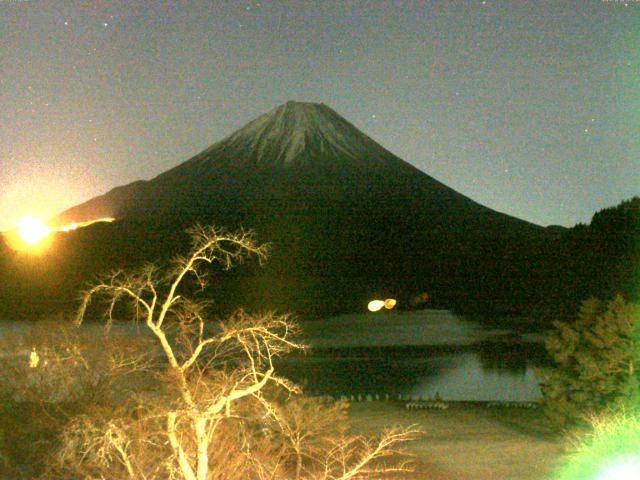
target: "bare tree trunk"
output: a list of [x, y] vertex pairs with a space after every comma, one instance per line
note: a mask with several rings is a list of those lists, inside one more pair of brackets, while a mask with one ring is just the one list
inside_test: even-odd
[[302, 470], [302, 456], [300, 451], [297, 447], [296, 450], [296, 480], [298, 480], [301, 478]]
[[[84, 293], [76, 320], [79, 325], [93, 296], [106, 298], [109, 324], [117, 302], [127, 299], [136, 309], [136, 318], [144, 314], [147, 326], [160, 344], [171, 369], [171, 379], [177, 388], [176, 398], [168, 399], [170, 405], [161, 405], [166, 413], [166, 432], [172, 452], [169, 456], [168, 474], [186, 480], [207, 480], [209, 469], [208, 448], [217, 423], [223, 418], [231, 415], [231, 405], [251, 396], [255, 397], [279, 423], [278, 412], [265, 396], [264, 390], [269, 383], [291, 393], [299, 393], [298, 387], [275, 374], [273, 359], [302, 346], [290, 338], [298, 331], [288, 317], [269, 313], [253, 317], [240, 310], [223, 322], [215, 335], [204, 338], [206, 302], [195, 302], [182, 297], [177, 291], [186, 275], [193, 275], [198, 283], [204, 288], [204, 278], [198, 269], [215, 261], [226, 268], [252, 254], [261, 259], [265, 258], [266, 247], [255, 244], [251, 233], [223, 234], [210, 227], [196, 227], [191, 231], [194, 244], [189, 256], [175, 260], [175, 265], [165, 270], [149, 264], [135, 273], [116, 272]], [[296, 455], [295, 480], [317, 473], [324, 479], [350, 480], [368, 475], [408, 471], [408, 464], [386, 465], [381, 462], [394, 453], [396, 444], [413, 438], [418, 432], [412, 427], [390, 430], [376, 443], [357, 437], [340, 439], [335, 447], [328, 444], [326, 453], [317, 448], [308, 450], [306, 437], [320, 433], [305, 433], [304, 423], [295, 423], [285, 433]], [[201, 377], [189, 374], [201, 368], [210, 368], [212, 358], [224, 361], [219, 373], [225, 388], [209, 390], [207, 383], [200, 385]], [[273, 467], [271, 462], [260, 463], [260, 459], [255, 459], [255, 469], [260, 478], [274, 477], [280, 470], [291, 467], [280, 464], [285, 458], [284, 449]], [[144, 478], [143, 464], [138, 468], [126, 451], [125, 447], [115, 446], [130, 477], [139, 471]], [[165, 320], [177, 323], [185, 332], [178, 345], [166, 329]], [[236, 369], [227, 366], [227, 357], [238, 354], [243, 360]], [[208, 348], [207, 363], [200, 355]], [[290, 450], [286, 449], [286, 459], [291, 462]], [[159, 297], [168, 285], [168, 292]], [[380, 462], [369, 470], [368, 465]]]
[[197, 480], [192, 468], [181, 445], [180, 444], [176, 434], [176, 412], [169, 412], [167, 418], [167, 431], [171, 446], [178, 460], [179, 466], [184, 476], [185, 480]]
[[209, 446], [208, 436], [206, 432], [206, 418], [196, 416], [194, 421], [197, 445], [197, 480], [206, 480], [208, 472], [208, 444]]

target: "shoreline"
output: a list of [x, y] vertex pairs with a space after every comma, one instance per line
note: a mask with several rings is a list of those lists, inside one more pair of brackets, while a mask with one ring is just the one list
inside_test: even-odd
[[420, 480], [548, 480], [561, 464], [564, 453], [564, 442], [559, 434], [550, 430], [541, 409], [509, 408], [504, 405], [489, 409], [478, 402], [447, 402], [448, 409], [408, 409], [402, 401], [350, 402], [349, 413], [353, 433], [368, 435], [380, 434], [386, 428], [398, 425], [403, 426], [416, 425], [425, 433], [420, 438], [405, 445], [406, 450], [414, 456], [416, 470], [409, 478]]

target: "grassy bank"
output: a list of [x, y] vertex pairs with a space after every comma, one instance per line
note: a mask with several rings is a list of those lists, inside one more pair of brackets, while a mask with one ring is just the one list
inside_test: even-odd
[[365, 434], [377, 434], [392, 425], [406, 425], [417, 424], [425, 433], [423, 437], [411, 443], [408, 449], [416, 456], [416, 479], [445, 480], [550, 480], [562, 460], [563, 440], [549, 430], [540, 409], [521, 409], [500, 407], [488, 408], [483, 404], [463, 403], [451, 403], [447, 410], [408, 410], [402, 402], [355, 402], [350, 405], [349, 415], [355, 432]]

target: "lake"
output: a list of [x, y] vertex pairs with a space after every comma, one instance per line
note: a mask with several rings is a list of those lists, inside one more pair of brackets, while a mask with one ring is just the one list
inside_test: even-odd
[[445, 400], [472, 401], [510, 401], [525, 402], [541, 400], [539, 381], [534, 369], [544, 364], [545, 358], [541, 335], [536, 332], [493, 327], [465, 319], [443, 310], [426, 310], [415, 312], [386, 312], [356, 315], [344, 315], [319, 321], [302, 322], [305, 341], [311, 348], [308, 354], [289, 358], [279, 362], [280, 373], [303, 385], [308, 393], [318, 395], [375, 397], [430, 398], [439, 397]]
[[[508, 401], [527, 402], [542, 399], [539, 384], [534, 368], [544, 364], [545, 357], [540, 334], [529, 330], [491, 326], [464, 318], [443, 310], [425, 310], [412, 312], [385, 312], [335, 316], [327, 319], [301, 322], [304, 342], [311, 347], [308, 353], [280, 359], [276, 365], [279, 373], [302, 385], [307, 393], [314, 395], [351, 396], [389, 398], [433, 398], [437, 396], [444, 400], [477, 401]], [[9, 332], [23, 336], [36, 325], [25, 322], [1, 322], [0, 327], [0, 339]], [[144, 325], [114, 324], [114, 330], [147, 333]], [[83, 328], [102, 332], [102, 324], [87, 324]]]

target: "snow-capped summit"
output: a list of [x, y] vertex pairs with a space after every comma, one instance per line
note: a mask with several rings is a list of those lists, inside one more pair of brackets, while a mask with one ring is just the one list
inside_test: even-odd
[[324, 104], [290, 101], [253, 120], [226, 138], [214, 144], [188, 161], [161, 175], [164, 179], [188, 171], [198, 171], [200, 175], [207, 175], [209, 171], [230, 168], [243, 168], [247, 174], [254, 170], [309, 167], [317, 171], [324, 168], [333, 171], [346, 169], [378, 169], [388, 164], [391, 158], [396, 163], [404, 163], [333, 110]]
[[310, 161], [316, 156], [340, 158], [344, 161], [358, 161], [365, 157], [372, 162], [389, 154], [386, 150], [330, 108], [323, 104], [290, 101], [257, 118], [227, 138], [201, 153], [204, 158], [210, 150], [222, 149], [241, 152], [258, 164], [268, 164], [274, 166], [288, 165]]

